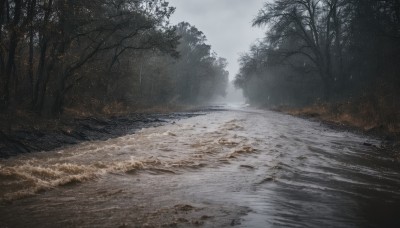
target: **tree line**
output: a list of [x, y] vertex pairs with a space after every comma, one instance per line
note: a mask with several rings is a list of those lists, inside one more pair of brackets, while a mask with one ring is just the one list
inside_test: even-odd
[[96, 106], [96, 108], [115, 102], [121, 102], [132, 106], [149, 103], [158, 104], [171, 102], [184, 103], [205, 101], [224, 92], [227, 81], [226, 61], [212, 52], [203, 33], [188, 23], [181, 23], [177, 25], [170, 25], [169, 18], [175, 10], [164, 0], [93, 0], [89, 1], [71, 0], [0, 0], [0, 109], [5, 110], [20, 109], [53, 116], [61, 114], [66, 107]]
[[382, 105], [393, 110], [399, 110], [400, 104], [398, 97], [400, 93], [400, 0], [276, 0], [265, 4], [253, 21], [253, 26], [265, 26], [267, 30], [265, 37], [252, 46], [248, 52], [242, 55], [239, 61], [241, 68], [235, 79], [236, 86], [242, 88], [247, 99], [253, 103], [273, 106], [280, 105], [298, 106], [312, 104], [319, 101], [324, 101], [329, 103], [348, 101], [361, 98], [370, 100], [376, 109]]

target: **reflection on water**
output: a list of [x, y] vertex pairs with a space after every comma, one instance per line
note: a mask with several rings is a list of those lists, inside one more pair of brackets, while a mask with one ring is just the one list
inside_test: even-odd
[[331, 130], [319, 124], [273, 112], [236, 108], [229, 111], [222, 111], [179, 121], [161, 127], [144, 129], [136, 134], [100, 142], [91, 142], [52, 152], [33, 154], [0, 161], [0, 227], [52, 227], [56, 226], [103, 227], [202, 226], [209, 227], [234, 226], [245, 227], [269, 227], [273, 226], [296, 227], [366, 227], [396, 227], [400, 222], [400, 182], [399, 178], [400, 168], [384, 151], [378, 151], [370, 147], [363, 146], [363, 142], [378, 143], [374, 140], [348, 133]]

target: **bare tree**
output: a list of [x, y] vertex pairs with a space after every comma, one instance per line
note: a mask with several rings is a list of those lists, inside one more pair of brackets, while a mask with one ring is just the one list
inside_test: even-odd
[[[335, 62], [342, 68], [343, 59], [342, 58], [343, 40], [342, 35], [342, 18], [341, 20], [342, 11], [346, 4], [339, 0], [279, 0], [272, 3], [267, 3], [253, 22], [253, 25], [266, 25], [270, 26], [270, 32], [268, 36], [270, 44], [274, 47], [278, 47], [285, 40], [294, 38], [298, 40], [298, 44], [296, 48], [284, 50], [280, 49], [288, 58], [294, 55], [301, 55], [310, 60], [315, 66], [324, 86], [325, 96], [326, 101], [330, 99], [333, 85], [337, 78], [334, 72], [332, 64]], [[332, 60], [337, 57], [337, 61]]]

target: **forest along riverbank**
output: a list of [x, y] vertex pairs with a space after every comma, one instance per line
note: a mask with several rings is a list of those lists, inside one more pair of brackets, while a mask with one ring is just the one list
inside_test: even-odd
[[87, 141], [100, 140], [104, 140], [134, 133], [143, 128], [159, 126], [181, 119], [192, 117], [205, 114], [211, 111], [219, 111], [218, 107], [205, 107], [201, 108], [193, 108], [188, 111], [181, 111], [155, 114], [149, 113], [135, 113], [116, 116], [67, 117], [63, 117], [59, 119], [53, 119], [49, 120], [38, 118], [29, 118], [23, 117], [19, 118], [15, 121], [11, 121], [6, 118], [1, 119], [0, 128], [0, 158], [7, 158], [21, 154], [42, 151], [49, 151], [54, 149]]
[[154, 227], [167, 226], [190, 227], [202, 225], [206, 227], [270, 227], [274, 226], [295, 227], [399, 227], [400, 195], [400, 164], [386, 153], [373, 147], [365, 146], [365, 143], [376, 144], [380, 140], [348, 132], [344, 132], [329, 128], [319, 123], [275, 112], [247, 109], [236, 109], [210, 113], [180, 120], [162, 126], [146, 128], [133, 134], [102, 141], [87, 142], [51, 152], [33, 153], [0, 161], [0, 227]]

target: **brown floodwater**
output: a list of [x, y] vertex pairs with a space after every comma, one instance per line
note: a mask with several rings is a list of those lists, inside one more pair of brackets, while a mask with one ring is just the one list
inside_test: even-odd
[[400, 227], [400, 164], [386, 151], [366, 146], [365, 142], [378, 145], [378, 140], [348, 132], [343, 132], [328, 128], [320, 123], [289, 116], [280, 113], [242, 108], [232, 108], [225, 111], [210, 112], [204, 115], [169, 123], [163, 126], [143, 129], [134, 134], [104, 141], [93, 141], [58, 150], [31, 154], [0, 161], [0, 227], [201, 227]]

